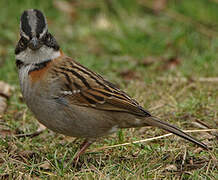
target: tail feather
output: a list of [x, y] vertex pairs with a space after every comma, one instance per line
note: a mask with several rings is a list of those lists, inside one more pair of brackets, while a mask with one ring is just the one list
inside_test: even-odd
[[166, 122], [161, 121], [159, 118], [152, 116], [146, 118], [146, 124], [156, 127], [158, 127], [167, 131], [174, 134], [179, 136], [195, 144], [196, 144], [201, 147], [208, 150], [208, 146], [203, 143], [197, 140], [191, 136], [184, 132], [178, 128]]

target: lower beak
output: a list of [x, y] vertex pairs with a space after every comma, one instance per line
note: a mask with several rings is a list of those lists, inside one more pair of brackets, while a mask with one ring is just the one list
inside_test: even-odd
[[40, 42], [39, 41], [36, 37], [33, 37], [30, 41], [28, 45], [29, 48], [33, 50], [36, 50], [40, 48], [41, 46]]

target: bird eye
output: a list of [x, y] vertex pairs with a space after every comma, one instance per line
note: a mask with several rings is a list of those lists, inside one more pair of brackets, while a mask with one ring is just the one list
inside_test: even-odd
[[46, 41], [49, 42], [51, 41], [51, 37], [48, 33], [46, 36]]
[[42, 41], [46, 42], [45, 43], [49, 41], [50, 39], [49, 38], [49, 34], [47, 33], [42, 37]]
[[20, 44], [21, 45], [19, 46], [24, 47], [24, 43], [21, 39]]
[[21, 48], [27, 47], [26, 46], [28, 42], [28, 39], [27, 39], [23, 37], [22, 36], [19, 43]]
[[47, 38], [47, 41], [50, 41], [51, 39], [49, 35]]

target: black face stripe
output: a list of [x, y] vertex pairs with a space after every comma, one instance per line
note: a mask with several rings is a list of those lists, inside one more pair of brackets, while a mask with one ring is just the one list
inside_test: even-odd
[[59, 50], [60, 48], [54, 37], [48, 32], [47, 31], [43, 39], [43, 43], [47, 46], [53, 48], [55, 50]]
[[21, 17], [21, 29], [24, 33], [30, 37], [32, 36], [31, 29], [30, 24], [29, 26], [28, 13], [27, 11], [24, 11]]
[[34, 11], [36, 14], [37, 20], [36, 33], [37, 35], [41, 34], [46, 27], [46, 21], [44, 16], [42, 12], [36, 9], [34, 9]]
[[22, 61], [17, 59], [16, 61], [16, 65], [19, 70], [24, 64], [24, 62], [22, 62]]
[[29, 40], [24, 37], [21, 37], [16, 46], [15, 50], [15, 54], [19, 54], [19, 53], [27, 48], [28, 41]]

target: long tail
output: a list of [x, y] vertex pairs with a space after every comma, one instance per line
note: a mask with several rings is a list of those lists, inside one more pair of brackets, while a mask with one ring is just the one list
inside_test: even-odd
[[184, 132], [178, 128], [166, 122], [161, 121], [159, 118], [152, 116], [145, 118], [145, 120], [146, 124], [156, 127], [158, 127], [167, 131], [174, 134], [179, 136], [194, 143], [203, 148], [208, 150], [208, 146], [203, 143], [195, 139], [191, 136]]

